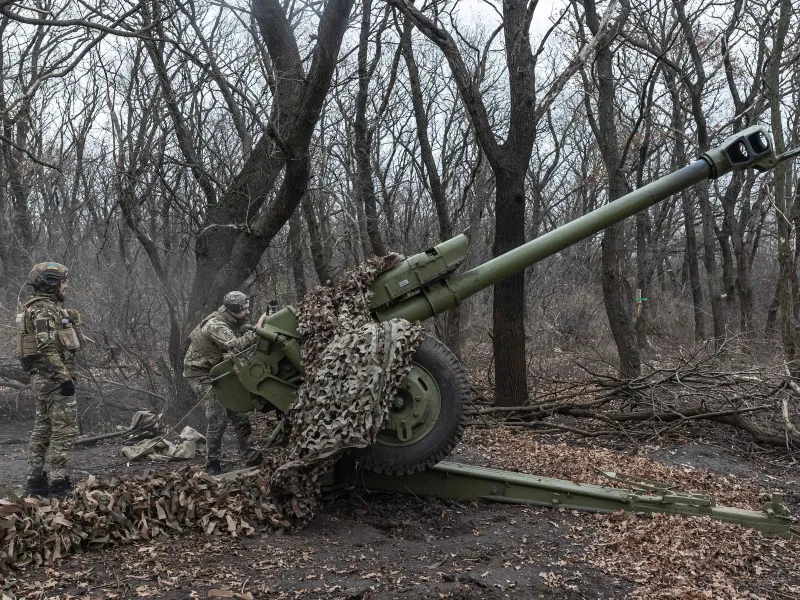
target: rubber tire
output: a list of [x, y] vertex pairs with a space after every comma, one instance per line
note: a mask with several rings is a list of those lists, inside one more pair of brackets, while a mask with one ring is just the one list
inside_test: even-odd
[[447, 346], [433, 336], [426, 334], [423, 341], [418, 348], [412, 360], [427, 370], [433, 377], [438, 385], [441, 398], [441, 408], [438, 420], [431, 431], [421, 440], [406, 446], [387, 446], [379, 442], [359, 451], [357, 459], [364, 469], [380, 474], [395, 475], [413, 474], [425, 470], [446, 458], [452, 451], [460, 439], [464, 429], [463, 416], [463, 405], [469, 394], [469, 384], [464, 370], [458, 359]]

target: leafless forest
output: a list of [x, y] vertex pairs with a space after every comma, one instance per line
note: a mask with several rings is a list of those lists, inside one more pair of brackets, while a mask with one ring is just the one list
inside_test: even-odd
[[[479, 264], [684, 165], [732, 133], [759, 122], [771, 128], [778, 151], [800, 145], [800, 19], [790, 0], [556, 2], [471, 0], [413, 3], [406, 0], [265, 0], [0, 1], [0, 306], [5, 334], [0, 342], [0, 411], [23, 412], [26, 376], [15, 364], [12, 323], [32, 264], [55, 259], [71, 268], [70, 303], [81, 311], [92, 343], [82, 357], [83, 428], [99, 429], [123, 408], [152, 407], [178, 421], [195, 402], [180, 377], [188, 331], [232, 289], [243, 289], [261, 310], [270, 302], [292, 303], [366, 258], [395, 250], [408, 256], [465, 230], [471, 239], [468, 266]], [[680, 419], [711, 415], [736, 426], [762, 406], [783, 407], [783, 426], [767, 430], [747, 419], [743, 428], [767, 443], [797, 438], [789, 376], [800, 370], [800, 285], [797, 262], [800, 186], [797, 166], [789, 162], [762, 177], [750, 171], [702, 184], [510, 278], [438, 320], [434, 329], [463, 359], [475, 377], [477, 415], [536, 402], [545, 410], [579, 419], [601, 405], [572, 404], [577, 388], [624, 400], [614, 411], [649, 407], [637, 422], [680, 410], [671, 404], [688, 389], [707, 398]], [[596, 387], [564, 387], [564, 382], [583, 378]], [[682, 368], [697, 385], [686, 384]]]

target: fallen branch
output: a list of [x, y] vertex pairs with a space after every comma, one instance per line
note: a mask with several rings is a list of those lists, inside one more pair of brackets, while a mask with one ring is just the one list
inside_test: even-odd
[[80, 438], [75, 440], [74, 445], [84, 445], [94, 443], [106, 439], [121, 437], [140, 432], [143, 432], [154, 429], [151, 427], [134, 427], [124, 430], [103, 434], [85, 438]]
[[24, 370], [18, 367], [12, 366], [4, 365], [0, 367], [0, 377], [14, 381], [22, 384], [26, 384], [30, 383], [30, 375]]
[[10, 438], [8, 439], [0, 440], [0, 445], [9, 445], [22, 444], [26, 444], [28, 443], [28, 439], [16, 438]]
[[606, 422], [613, 421], [619, 422], [644, 421], [672, 422], [680, 420], [684, 421], [697, 420], [714, 420], [720, 417], [725, 417], [767, 410], [773, 407], [768, 405], [717, 411], [706, 411], [702, 407], [685, 409], [680, 412], [675, 411], [658, 413], [654, 411], [642, 412], [599, 413], [578, 408], [569, 407], [556, 411], [560, 414], [582, 418], [591, 418], [600, 419]]
[[[750, 435], [754, 442], [789, 449], [800, 444], [800, 427], [791, 422], [789, 402], [795, 393], [800, 398], [800, 384], [792, 379], [782, 362], [753, 366], [751, 356], [737, 364], [727, 357], [714, 355], [691, 363], [684, 361], [673, 367], [655, 369], [637, 378], [628, 380], [594, 373], [594, 378], [577, 382], [554, 382], [545, 396], [539, 396], [536, 403], [515, 407], [475, 407], [464, 412], [468, 416], [482, 418], [490, 414], [498, 425], [529, 428], [544, 432], [569, 432], [588, 437], [619, 435], [630, 437], [654, 439], [668, 431], [673, 432], [690, 423], [715, 422], [736, 428]], [[576, 424], [574, 420], [586, 422]]]
[[795, 436], [800, 437], [800, 433], [797, 429], [791, 422], [789, 418], [788, 409], [788, 399], [784, 398], [782, 402], [782, 416], [786, 430]]
[[86, 438], [82, 438], [75, 441], [75, 445], [82, 445], [96, 442], [105, 439], [128, 436], [135, 437], [145, 432], [157, 435], [156, 428], [158, 423], [159, 417], [153, 413], [146, 411], [137, 411], [133, 416], [130, 427], [124, 430], [117, 431]]
[[0, 387], [20, 390], [24, 390], [29, 389], [29, 385], [14, 382], [4, 381], [0, 381]]
[[623, 432], [619, 429], [603, 430], [596, 430], [596, 431], [581, 429], [564, 425], [551, 423], [533, 422], [528, 423], [503, 423], [502, 425], [506, 427], [530, 428], [535, 429], [541, 433], [553, 433], [566, 432], [575, 433], [585, 437], [591, 437], [616, 436]]
[[119, 388], [137, 392], [157, 398], [163, 401], [165, 404], [169, 402], [169, 399], [162, 395], [152, 391], [142, 388], [121, 382], [105, 379], [97, 378], [96, 381], [108, 384]]

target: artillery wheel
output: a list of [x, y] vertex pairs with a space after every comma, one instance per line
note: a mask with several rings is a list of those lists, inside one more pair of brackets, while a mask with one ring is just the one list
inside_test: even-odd
[[359, 457], [365, 469], [378, 473], [392, 475], [412, 474], [427, 469], [447, 457], [458, 442], [463, 431], [463, 403], [470, 393], [466, 375], [459, 361], [449, 348], [436, 338], [426, 334], [413, 357], [411, 370], [400, 386], [392, 406], [387, 426], [378, 433], [376, 443], [361, 451]]

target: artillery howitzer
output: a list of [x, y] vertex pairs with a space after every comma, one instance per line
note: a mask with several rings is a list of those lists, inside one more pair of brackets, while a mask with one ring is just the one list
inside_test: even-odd
[[[767, 171], [799, 151], [776, 156], [770, 136], [761, 126], [754, 126], [730, 137], [694, 162], [596, 210], [464, 273], [454, 274], [466, 258], [468, 242], [464, 234], [450, 239], [405, 260], [394, 268], [379, 275], [372, 285], [371, 310], [376, 321], [404, 318], [410, 321], [422, 321], [457, 306], [466, 298], [547, 257], [675, 194], [705, 180], [720, 177], [732, 171], [752, 167], [760, 171]], [[458, 360], [446, 346], [427, 335], [414, 356], [410, 372], [401, 385], [392, 405], [390, 418], [373, 445], [363, 450], [360, 457], [364, 468], [375, 473], [389, 475], [413, 474], [431, 467], [447, 457], [459, 440], [462, 429], [462, 405], [469, 391], [466, 376]], [[253, 352], [242, 358], [232, 358], [217, 365], [211, 371], [216, 394], [225, 406], [235, 411], [272, 410], [286, 411], [294, 400], [303, 375], [300, 359], [301, 336], [298, 332], [295, 308], [289, 306], [265, 318], [262, 326], [255, 328], [260, 339]]]

